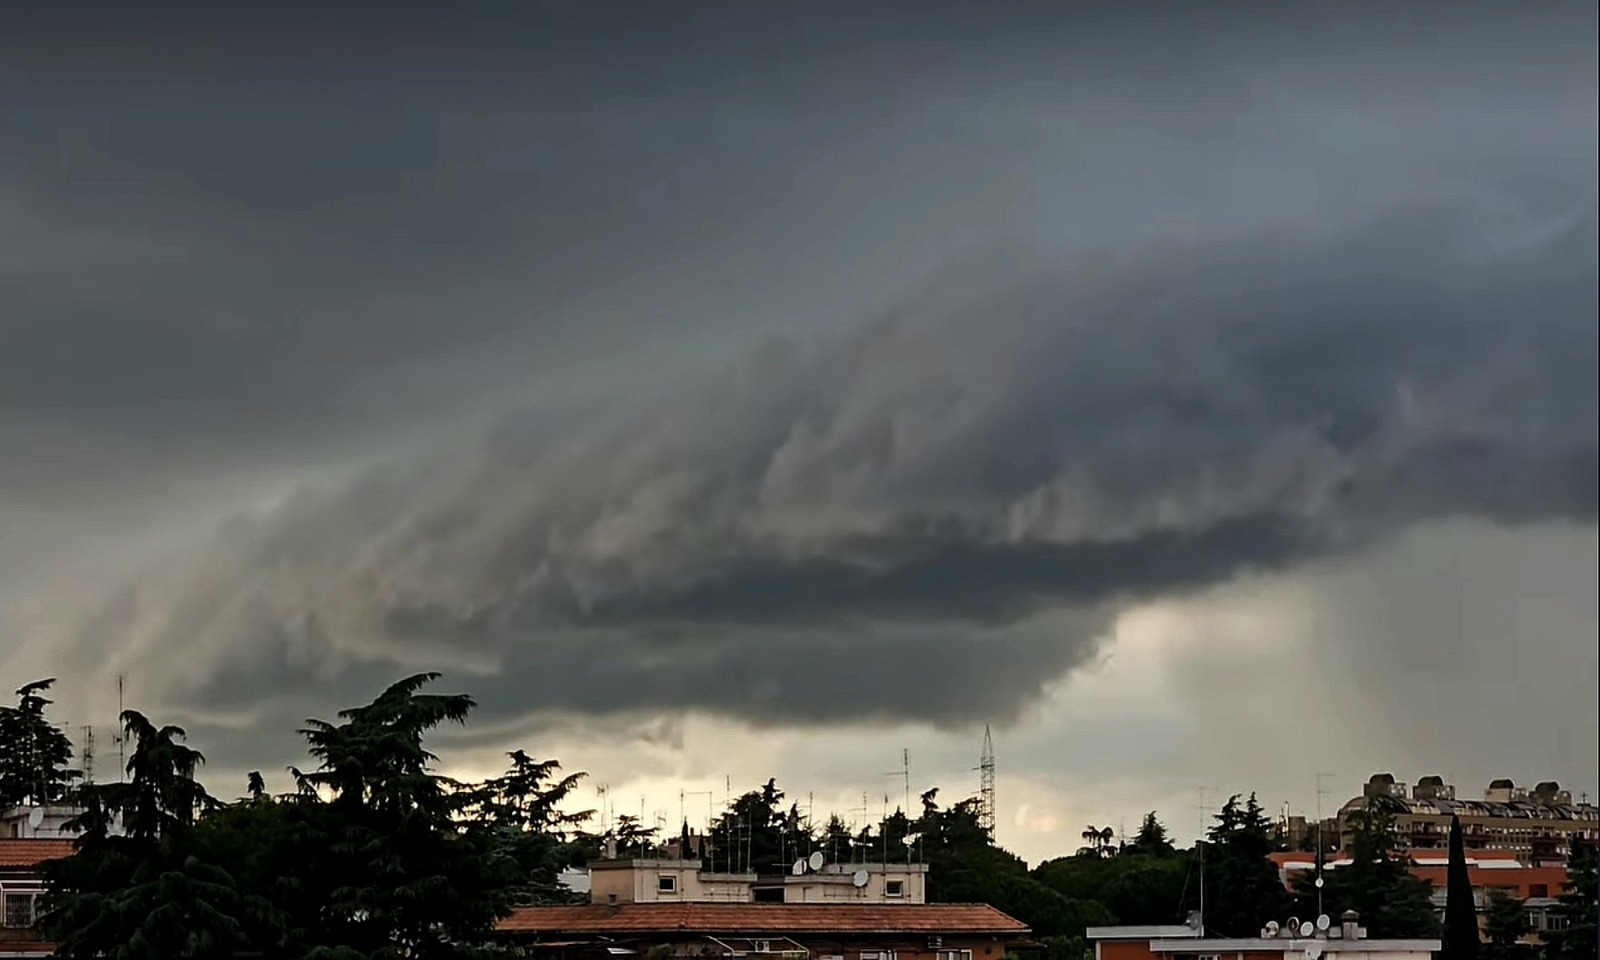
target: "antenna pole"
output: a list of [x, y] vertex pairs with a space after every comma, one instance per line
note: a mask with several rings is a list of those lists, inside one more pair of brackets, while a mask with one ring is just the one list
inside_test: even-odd
[[117, 734], [116, 739], [118, 747], [118, 782], [123, 782], [126, 773], [125, 750], [126, 735], [123, 723], [122, 716], [125, 711], [124, 702], [124, 677], [120, 673], [116, 679], [118, 702]]
[[1317, 896], [1318, 917], [1324, 916], [1323, 901], [1323, 892], [1324, 882], [1323, 878], [1324, 852], [1322, 799], [1324, 792], [1323, 779], [1333, 775], [1319, 772], [1315, 774], [1316, 788], [1316, 813], [1317, 823], [1316, 834], [1317, 852], [1315, 860], [1316, 870], [1315, 885]]

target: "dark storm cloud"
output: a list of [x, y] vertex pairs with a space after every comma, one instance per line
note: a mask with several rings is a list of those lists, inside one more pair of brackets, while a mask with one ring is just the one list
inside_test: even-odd
[[[1021, 710], [1088, 656], [1124, 604], [1354, 547], [1423, 519], [1462, 514], [1509, 522], [1596, 515], [1593, 6], [1211, 4], [1129, 16], [1125, 5], [815, 3], [392, 5], [381, 22], [354, 5], [11, 5], [0, 19], [0, 158], [0, 631], [37, 584], [109, 550], [105, 568], [141, 570], [118, 592], [69, 581], [35, 646], [80, 677], [126, 671], [142, 702], [188, 713], [249, 755], [256, 721], [326, 714], [412, 669], [444, 668], [504, 727], [541, 713], [708, 709], [759, 722], [990, 718]], [[667, 353], [703, 339], [721, 360], [760, 336], [781, 335], [731, 366]], [[998, 236], [1026, 243], [947, 264], [905, 296], [908, 278]], [[201, 545], [168, 549], [222, 508], [248, 511]], [[576, 379], [591, 404], [546, 397]], [[1064, 264], [1062, 252], [1104, 247], [1113, 254]]]
[[1425, 519], [1465, 514], [1503, 521], [1596, 517], [1596, 219], [1592, 205], [1551, 221], [1508, 222], [1470, 205], [1416, 205], [1331, 240], [1272, 236], [1205, 248], [1168, 244], [1119, 263], [968, 261], [841, 342], [773, 345], [732, 370], [688, 385], [650, 406], [553, 426], [533, 411], [422, 463], [392, 462], [344, 489], [307, 495], [223, 530], [210, 548], [146, 578], [95, 629], [104, 654], [177, 665], [167, 696], [200, 711], [237, 711], [301, 686], [360, 691], [403, 669], [452, 666], [471, 676], [491, 718], [540, 711], [598, 713], [693, 707], [762, 720], [874, 717], [955, 720], [1004, 702], [1021, 709], [1047, 682], [1093, 654], [1109, 613], [1125, 603], [1357, 546]]

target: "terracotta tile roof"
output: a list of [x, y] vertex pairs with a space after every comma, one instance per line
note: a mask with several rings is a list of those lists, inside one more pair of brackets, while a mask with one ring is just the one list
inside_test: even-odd
[[26, 839], [0, 838], [0, 869], [33, 868], [45, 861], [70, 856], [73, 851], [73, 841], [64, 839]]
[[498, 925], [502, 932], [546, 934], [610, 934], [679, 931], [701, 933], [752, 934], [1026, 934], [1028, 927], [987, 904], [769, 904], [747, 903], [626, 903], [528, 907], [520, 908]]

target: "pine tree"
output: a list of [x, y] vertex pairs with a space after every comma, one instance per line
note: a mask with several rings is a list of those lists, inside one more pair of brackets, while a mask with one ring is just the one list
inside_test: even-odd
[[1449, 843], [1447, 878], [1447, 895], [1441, 956], [1442, 960], [1476, 960], [1480, 939], [1480, 929], [1465, 855], [1461, 826], [1458, 817], [1452, 816]]
[[1166, 829], [1157, 817], [1155, 811], [1150, 811], [1144, 818], [1132, 845], [1132, 852], [1150, 856], [1166, 857], [1174, 854], [1174, 846], [1168, 838]]
[[27, 684], [16, 692], [19, 700], [17, 707], [0, 707], [0, 812], [29, 801], [39, 804], [59, 803], [66, 798], [80, 772], [68, 768], [73, 754], [71, 743], [65, 733], [46, 719], [45, 710], [52, 702], [43, 695], [54, 683], [54, 677]]
[[1593, 960], [1600, 952], [1597, 942], [1597, 919], [1600, 915], [1600, 899], [1597, 895], [1597, 850], [1574, 837], [1568, 864], [1568, 882], [1552, 915], [1562, 923], [1545, 934], [1547, 960]]
[[1216, 822], [1208, 833], [1206, 856], [1207, 907], [1205, 922], [1207, 927], [1224, 936], [1241, 937], [1253, 936], [1270, 920], [1287, 915], [1290, 898], [1269, 855], [1274, 847], [1270, 825], [1253, 792], [1241, 806], [1239, 794], [1230, 798], [1215, 817]]

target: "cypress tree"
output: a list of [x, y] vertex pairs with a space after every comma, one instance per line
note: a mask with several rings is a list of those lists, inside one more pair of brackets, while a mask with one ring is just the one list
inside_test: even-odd
[[1452, 816], [1447, 874], [1447, 895], [1442, 946], [1442, 960], [1476, 960], [1480, 938], [1477, 916], [1464, 849], [1461, 827], [1458, 817]]

